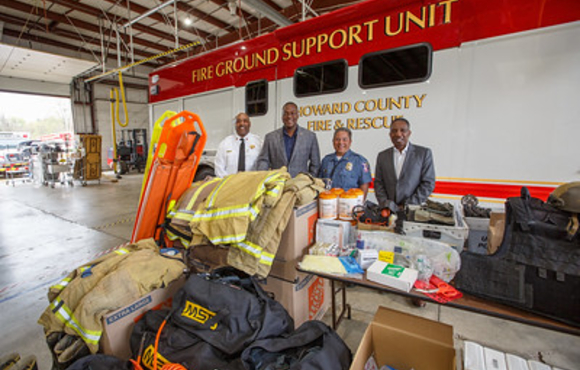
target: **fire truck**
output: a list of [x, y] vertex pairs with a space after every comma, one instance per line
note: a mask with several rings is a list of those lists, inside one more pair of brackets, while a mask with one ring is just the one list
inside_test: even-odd
[[6, 178], [10, 175], [21, 174], [29, 170], [29, 163], [19, 150], [19, 144], [28, 140], [30, 140], [30, 134], [27, 132], [0, 132], [0, 176]]
[[580, 136], [580, 67], [580, 1], [574, 0], [394, 0], [368, 0], [330, 13], [156, 69], [149, 75], [151, 124], [168, 111], [189, 110], [198, 114], [208, 130], [207, 157], [200, 168], [209, 169], [219, 142], [233, 131], [233, 117], [242, 110], [251, 116], [251, 131], [261, 136], [282, 126], [281, 107], [290, 100], [299, 105], [299, 124], [317, 134], [322, 156], [332, 152], [332, 134], [337, 127], [349, 127], [353, 132], [352, 150], [366, 157], [374, 170], [377, 154], [390, 146], [389, 127], [394, 118], [403, 116], [411, 122], [411, 142], [432, 148], [437, 176], [434, 197], [456, 199], [468, 193], [488, 202], [503, 202], [506, 197], [517, 195], [522, 186], [527, 186], [533, 195], [544, 199], [560, 183], [580, 180], [580, 164], [576, 150]]

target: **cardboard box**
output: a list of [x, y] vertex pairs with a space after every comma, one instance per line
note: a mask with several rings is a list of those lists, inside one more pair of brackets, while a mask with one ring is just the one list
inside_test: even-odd
[[298, 283], [293, 283], [270, 276], [261, 283], [262, 288], [267, 292], [272, 294], [275, 300], [281, 303], [295, 321], [295, 329], [308, 320], [321, 320], [330, 305], [331, 297], [331, 291], [329, 281], [311, 274], [298, 273]]
[[131, 358], [130, 339], [131, 333], [135, 324], [143, 315], [146, 311], [172, 307], [171, 306], [173, 295], [185, 284], [186, 279], [183, 277], [175, 281], [165, 288], [157, 289], [142, 297], [130, 304], [108, 314], [103, 317], [103, 334], [100, 341], [100, 349], [102, 353], [115, 356], [125, 360]]
[[390, 287], [408, 292], [411, 290], [418, 276], [418, 271], [413, 269], [377, 260], [367, 269], [367, 279]]
[[490, 221], [488, 230], [487, 251], [488, 254], [492, 254], [496, 252], [501, 243], [503, 239], [504, 234], [506, 225], [505, 224], [505, 213], [501, 212], [492, 212], [490, 217]]
[[307, 253], [307, 248], [314, 242], [315, 226], [318, 215], [318, 201], [314, 201], [298, 208], [295, 208], [286, 228], [281, 237], [280, 244], [271, 269], [270, 275], [291, 282], [296, 282], [298, 278], [298, 272], [296, 269], [297, 264], [303, 255]]
[[420, 370], [454, 370], [456, 366], [455, 359], [455, 351], [453, 341], [453, 330], [451, 326], [383, 307], [379, 307], [372, 322], [368, 326], [353, 360], [350, 370], [363, 370], [366, 362], [370, 356], [374, 354], [378, 366], [388, 365], [399, 370], [407, 370], [411, 369]]
[[464, 217], [469, 230], [468, 238], [466, 242], [466, 248], [469, 252], [486, 255], [488, 254], [488, 232], [490, 221], [491, 220], [487, 218], [469, 217]]

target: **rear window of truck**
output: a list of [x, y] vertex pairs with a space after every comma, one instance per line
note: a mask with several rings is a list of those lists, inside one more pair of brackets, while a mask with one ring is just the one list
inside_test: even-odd
[[344, 91], [347, 86], [347, 74], [348, 68], [346, 60], [337, 60], [298, 68], [294, 75], [294, 88], [295, 96], [300, 97], [332, 93]]
[[371, 88], [403, 84], [427, 81], [426, 80], [430, 77], [432, 61], [432, 48], [430, 44], [423, 43], [399, 48], [381, 51], [368, 54], [362, 57], [359, 64], [359, 85], [363, 88]]

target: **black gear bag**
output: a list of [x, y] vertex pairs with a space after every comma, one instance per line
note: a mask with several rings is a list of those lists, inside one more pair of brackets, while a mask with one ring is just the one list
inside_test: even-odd
[[241, 356], [245, 369], [252, 370], [324, 370], [328, 369], [339, 370], [349, 370], [352, 359], [352, 354], [341, 338], [325, 324], [319, 321], [307, 321], [292, 333], [278, 338], [258, 341], [253, 344], [244, 351]]
[[[188, 369], [203, 370], [244, 370], [238, 354], [233, 356], [226, 354], [187, 331], [175, 325], [169, 320], [161, 332], [157, 350], [158, 370], [167, 363], [179, 363]], [[163, 320], [169, 317], [170, 310], [153, 310], [145, 313], [142, 319], [136, 323], [131, 336], [131, 347], [133, 354], [133, 358], [137, 358], [141, 354], [141, 364], [144, 369], [154, 369], [155, 339]]]
[[171, 319], [173, 324], [193, 334], [223, 352], [232, 355], [240, 352], [256, 340], [278, 336], [294, 331], [294, 321], [281, 304], [268, 296], [253, 277], [230, 267], [214, 270], [211, 274], [192, 275], [181, 290], [177, 292], [174, 298], [172, 307], [173, 313]]

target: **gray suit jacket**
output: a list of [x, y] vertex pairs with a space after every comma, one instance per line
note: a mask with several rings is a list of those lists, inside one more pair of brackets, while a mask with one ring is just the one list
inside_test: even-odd
[[377, 158], [375, 176], [375, 193], [379, 204], [384, 205], [387, 200], [393, 200], [397, 205], [410, 204], [420, 204], [426, 201], [429, 196], [435, 188], [435, 172], [431, 150], [428, 148], [409, 143], [409, 148], [401, 171], [401, 175], [399, 179], [396, 178], [393, 155], [395, 148], [392, 147], [379, 153]]
[[257, 170], [279, 169], [285, 165], [293, 178], [300, 172], [307, 172], [316, 177], [320, 166], [320, 154], [316, 134], [299, 126], [297, 128], [297, 135], [295, 146], [290, 161], [287, 160], [283, 135], [283, 128], [275, 130], [267, 134], [264, 141], [261, 152], [257, 161]]

